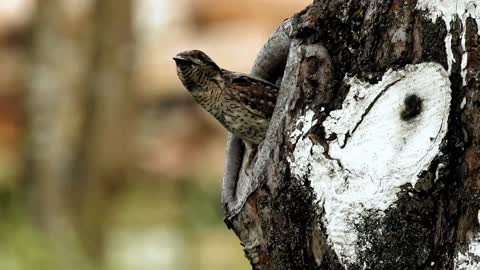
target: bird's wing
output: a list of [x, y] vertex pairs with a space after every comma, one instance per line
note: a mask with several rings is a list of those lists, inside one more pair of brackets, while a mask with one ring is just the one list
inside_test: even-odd
[[224, 76], [228, 78], [226, 90], [231, 91], [230, 96], [235, 99], [249, 111], [268, 120], [272, 116], [279, 90], [277, 86], [267, 81], [248, 75], [240, 73], [225, 71]]

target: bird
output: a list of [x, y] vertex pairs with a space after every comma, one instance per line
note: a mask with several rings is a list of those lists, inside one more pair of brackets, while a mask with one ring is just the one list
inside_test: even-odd
[[176, 65], [177, 75], [185, 88], [193, 97], [195, 101], [199, 104], [217, 120], [229, 131], [249, 144], [258, 145], [265, 139], [266, 134], [275, 106], [279, 90], [276, 85], [265, 80], [249, 75], [220, 68], [208, 55], [199, 50], [191, 50], [178, 53], [174, 58]]

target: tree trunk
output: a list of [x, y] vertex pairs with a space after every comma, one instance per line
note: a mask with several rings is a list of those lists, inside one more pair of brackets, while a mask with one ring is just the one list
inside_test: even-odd
[[[49, 235], [60, 251], [74, 257], [78, 253], [77, 243], [83, 244], [85, 253], [96, 263], [103, 261], [105, 229], [112, 192], [123, 182], [131, 163], [131, 152], [134, 98], [131, 90], [133, 61], [132, 1], [99, 0], [74, 3], [73, 9], [71, 1], [53, 0], [42, 0], [37, 6], [32, 53], [33, 58], [31, 83], [28, 95], [28, 116], [27, 177], [32, 183], [35, 200], [33, 207], [37, 222]], [[67, 262], [70, 267], [79, 267], [77, 263]], [[59, 255], [61, 259], [75, 259]]]
[[83, 243], [89, 256], [98, 262], [102, 262], [104, 258], [106, 229], [108, 228], [108, 218], [112, 205], [112, 198], [124, 183], [132, 165], [132, 143], [134, 123], [134, 95], [132, 89], [132, 74], [134, 61], [132, 21], [133, 1], [129, 0], [96, 0], [94, 4], [94, 21], [95, 29], [93, 37], [93, 44], [94, 52], [88, 80], [89, 86], [86, 96], [88, 109], [85, 115], [85, 122], [82, 133], [84, 139], [80, 145], [75, 170], [76, 178], [70, 190], [73, 195], [74, 211], [76, 219], [75, 225], [79, 230]]
[[[335, 1], [317, 0], [303, 11], [284, 22], [260, 52], [252, 71], [253, 75], [274, 81], [283, 76], [280, 93], [266, 140], [259, 146], [256, 160], [250, 166], [243, 164], [236, 184], [224, 182], [223, 199], [225, 204], [226, 224], [240, 237], [246, 256], [255, 269], [480, 269], [480, 235], [478, 231], [480, 202], [480, 48], [480, 1], [376, 0], [343, 0]], [[237, 138], [229, 137], [228, 156], [241, 153]]]
[[74, 152], [82, 140], [81, 133], [85, 112], [84, 108], [85, 94], [84, 90], [87, 86], [88, 70], [92, 53], [90, 41], [92, 33], [91, 18], [87, 12], [72, 20], [68, 13], [65, 1], [57, 0], [46, 0], [37, 4], [33, 22], [32, 62], [30, 83], [27, 95], [27, 108], [28, 130], [26, 156], [27, 161], [26, 170], [27, 181], [32, 183], [34, 200], [33, 207], [36, 223], [57, 242], [62, 242], [71, 231], [71, 225], [68, 219], [68, 208], [66, 202], [66, 188], [71, 182], [72, 172], [76, 159]]

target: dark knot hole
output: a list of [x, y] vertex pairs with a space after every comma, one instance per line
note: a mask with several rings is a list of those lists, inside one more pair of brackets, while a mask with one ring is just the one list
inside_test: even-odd
[[405, 121], [411, 120], [420, 114], [422, 110], [423, 103], [421, 98], [415, 94], [410, 94], [405, 98], [404, 103], [404, 107], [402, 111], [401, 112], [401, 119]]

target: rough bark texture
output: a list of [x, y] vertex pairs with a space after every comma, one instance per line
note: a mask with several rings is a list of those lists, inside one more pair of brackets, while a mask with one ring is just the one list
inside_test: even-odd
[[[283, 73], [280, 94], [266, 140], [259, 147], [256, 160], [249, 169], [243, 164], [236, 184], [228, 183], [223, 190], [227, 225], [238, 235], [253, 269], [476, 269], [480, 254], [475, 252], [478, 227], [480, 164], [480, 77], [478, 15], [479, 1], [449, 1], [455, 6], [459, 2], [466, 6], [462, 12], [432, 20], [434, 5], [444, 5], [438, 1], [432, 1], [428, 9], [418, 1], [378, 0], [351, 0], [333, 1], [319, 0], [285, 22], [262, 49], [251, 73], [274, 82]], [[438, 154], [416, 178], [414, 184], [408, 182], [393, 189], [397, 200], [381, 211], [363, 211], [355, 222], [355, 258], [345, 258], [330, 237], [324, 197], [315, 187], [312, 161], [321, 157], [331, 160], [328, 149], [340, 134], [333, 134], [326, 130], [326, 121], [333, 111], [341, 109], [353, 84], [346, 83], [346, 77], [354, 76], [358, 81], [375, 85], [384, 79], [389, 69], [408, 73], [406, 66], [419, 67], [421, 63], [434, 63], [450, 82], [451, 102], [447, 105], [448, 129], [441, 141]], [[308, 160], [295, 160], [295, 152], [304, 138], [327, 151], [307, 153]], [[239, 142], [230, 137], [228, 155], [242, 153]], [[401, 121], [407, 122], [422, 110], [420, 101], [418, 112], [402, 110]], [[299, 119], [312, 111], [315, 119], [307, 129]], [[302, 165], [307, 173], [302, 177], [292, 172]], [[412, 98], [403, 105], [408, 109], [416, 98]], [[362, 117], [361, 122], [379, 97], [377, 97]], [[345, 136], [345, 143], [356, 129]], [[469, 8], [474, 9], [472, 13], [463, 12]], [[385, 87], [384, 92], [398, 81]]]

